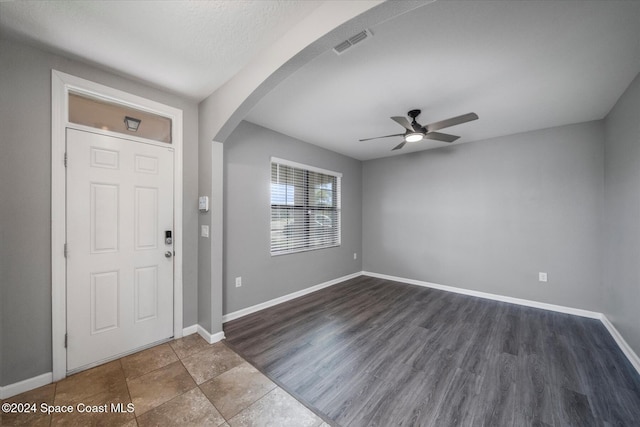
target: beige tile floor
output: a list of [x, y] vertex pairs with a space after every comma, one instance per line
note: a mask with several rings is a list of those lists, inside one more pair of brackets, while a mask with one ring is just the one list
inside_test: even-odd
[[[221, 342], [211, 345], [197, 335], [190, 335], [68, 377], [58, 382], [6, 399], [1, 403], [35, 403], [36, 413], [0, 413], [2, 426], [171, 426], [263, 426], [328, 427], [326, 423], [279, 387]], [[74, 412], [47, 414], [42, 405], [55, 408], [71, 407]], [[83, 408], [90, 408], [97, 412], [89, 413]], [[120, 412], [113, 409], [122, 403]]]

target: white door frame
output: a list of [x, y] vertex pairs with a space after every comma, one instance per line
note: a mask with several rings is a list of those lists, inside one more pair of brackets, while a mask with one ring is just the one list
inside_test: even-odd
[[[182, 200], [183, 166], [183, 143], [182, 139], [183, 119], [182, 110], [67, 74], [52, 69], [52, 172], [51, 205], [52, 281], [52, 340], [53, 382], [65, 378], [67, 373], [65, 340], [66, 328], [66, 262], [64, 254], [64, 245], [66, 241], [66, 178], [64, 160], [66, 141], [66, 128], [70, 127], [122, 138], [121, 134], [71, 123], [68, 120], [68, 97], [69, 91], [88, 95], [126, 106], [167, 117], [172, 120], [172, 145], [174, 151], [174, 250], [176, 255], [174, 261], [174, 338], [182, 337], [183, 318], [182, 266], [183, 222]], [[168, 147], [167, 144], [127, 135], [127, 139]]]

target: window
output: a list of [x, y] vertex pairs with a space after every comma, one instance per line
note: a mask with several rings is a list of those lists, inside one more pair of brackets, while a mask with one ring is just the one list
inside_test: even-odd
[[[124, 134], [171, 144], [171, 133], [172, 123], [171, 119], [152, 113], [136, 109], [119, 104], [70, 92], [68, 98], [69, 107], [69, 122]], [[135, 130], [129, 130], [125, 124], [126, 115], [140, 120], [139, 127]]]
[[276, 255], [339, 246], [341, 242], [340, 209], [341, 201], [340, 189], [341, 174], [272, 157], [271, 164], [271, 254]]

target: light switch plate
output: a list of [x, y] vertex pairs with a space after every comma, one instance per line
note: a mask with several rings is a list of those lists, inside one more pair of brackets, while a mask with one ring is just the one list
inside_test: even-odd
[[207, 225], [201, 225], [201, 237], [209, 237], [209, 226]]
[[200, 196], [198, 200], [199, 202], [199, 211], [202, 212], [208, 212], [209, 210], [209, 200], [208, 196]]

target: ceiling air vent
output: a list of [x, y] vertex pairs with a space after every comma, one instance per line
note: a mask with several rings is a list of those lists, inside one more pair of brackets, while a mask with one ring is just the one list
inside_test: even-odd
[[343, 53], [350, 48], [368, 38], [374, 36], [370, 30], [364, 30], [359, 33], [340, 43], [333, 48], [334, 52], [339, 55]]

